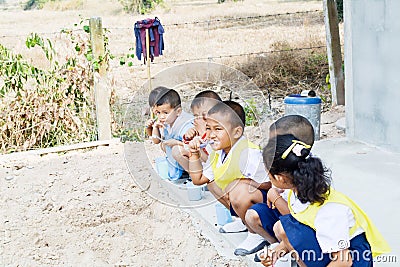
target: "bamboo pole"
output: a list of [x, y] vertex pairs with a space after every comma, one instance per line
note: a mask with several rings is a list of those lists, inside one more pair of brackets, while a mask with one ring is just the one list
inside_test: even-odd
[[150, 54], [150, 46], [149, 33], [149, 29], [146, 29], [146, 55], [147, 71], [149, 83], [149, 89], [151, 92], [152, 87], [151, 84], [151, 72], [150, 67], [151, 63]]
[[[151, 70], [150, 66], [151, 61], [150, 56], [150, 46], [149, 33], [149, 29], [146, 29], [146, 56], [147, 72], [148, 76], [149, 92], [152, 90], [151, 79]], [[154, 115], [151, 107], [150, 110], [151, 118], [154, 119]]]

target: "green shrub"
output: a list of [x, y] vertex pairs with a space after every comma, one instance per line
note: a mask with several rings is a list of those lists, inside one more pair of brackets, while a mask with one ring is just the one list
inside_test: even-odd
[[43, 8], [44, 4], [47, 2], [51, 2], [60, 1], [58, 0], [29, 0], [24, 4], [23, 9], [25, 10], [29, 10], [37, 8], [39, 9]]
[[258, 126], [258, 121], [261, 115], [257, 108], [257, 106], [256, 102], [253, 98], [245, 101], [244, 112], [245, 110], [246, 118], [246, 126]]
[[122, 5], [125, 11], [131, 13], [131, 12], [136, 13], [144, 14], [154, 9], [156, 5], [161, 3], [164, 1], [162, 0], [119, 0], [119, 1]]
[[[44, 39], [37, 34], [31, 34], [26, 40], [27, 48], [40, 47], [49, 63], [49, 69], [41, 69], [28, 62], [20, 54], [16, 54], [0, 44], [0, 115], [0, 152], [9, 152], [48, 147], [95, 140], [97, 138], [93, 87], [93, 74], [100, 59], [93, 58], [90, 42], [88, 26], [82, 24], [88, 20], [82, 20], [80, 26], [84, 28], [83, 32], [67, 30], [62, 30], [62, 37], [70, 42], [71, 52], [66, 55], [62, 55], [63, 60], [59, 61], [60, 56], [56, 52], [52, 43], [49, 39]], [[105, 57], [101, 59], [107, 66], [111, 55], [107, 52]], [[109, 50], [106, 43], [106, 52]], [[105, 42], [109, 41], [105, 37]]]
[[[328, 104], [330, 100], [329, 90], [325, 90], [326, 84], [325, 80], [329, 70], [326, 49], [322, 42], [313, 44], [314, 47], [322, 46], [322, 48], [295, 50], [294, 46], [286, 42], [277, 42], [272, 45], [271, 50], [278, 52], [270, 53], [261, 56], [251, 57], [241, 63], [237, 69], [241, 71], [253, 80], [254, 83], [260, 88], [267, 88], [272, 97], [277, 98], [281, 98], [294, 93], [299, 93], [303, 90], [312, 90], [316, 91], [318, 95], [323, 95]], [[307, 47], [311, 45], [301, 44], [299, 46]]]

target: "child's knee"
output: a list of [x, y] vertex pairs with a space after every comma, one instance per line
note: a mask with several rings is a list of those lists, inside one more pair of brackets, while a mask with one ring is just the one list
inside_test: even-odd
[[233, 206], [238, 205], [243, 202], [247, 201], [246, 194], [242, 191], [245, 190], [241, 185], [237, 184], [235, 186], [230, 188], [229, 195], [230, 202], [231, 202]]
[[171, 151], [172, 151], [171, 153], [173, 158], [176, 160], [184, 157], [184, 155], [181, 150], [180, 147], [181, 146], [175, 145], [177, 146], [173, 146]]
[[262, 195], [260, 191], [256, 188], [246, 183], [243, 183], [239, 182], [230, 188], [229, 195], [230, 199], [233, 204], [238, 204], [236, 203], [244, 204], [249, 207], [254, 203], [259, 203], [263, 202]]
[[280, 221], [278, 221], [274, 224], [273, 229], [274, 233], [276, 237], [280, 240], [282, 240], [286, 235], [283, 227]]
[[253, 225], [259, 222], [260, 220], [258, 213], [254, 210], [252, 209], [248, 209], [246, 212], [245, 216], [245, 220], [248, 224]]

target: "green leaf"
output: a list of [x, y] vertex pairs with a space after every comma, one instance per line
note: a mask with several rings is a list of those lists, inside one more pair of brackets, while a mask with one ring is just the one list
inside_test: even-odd
[[98, 62], [94, 61], [96, 62], [93, 62], [93, 67], [95, 71], [98, 71], [99, 70], [99, 66], [100, 66]]
[[86, 33], [90, 33], [90, 27], [88, 25], [84, 25], [83, 28], [83, 29]]
[[86, 54], [85, 56], [88, 61], [92, 61], [93, 59], [93, 55], [90, 53]]
[[130, 67], [134, 66], [133, 65], [133, 62], [129, 62], [128, 65]]
[[124, 57], [120, 57], [120, 65], [124, 65], [126, 62]]

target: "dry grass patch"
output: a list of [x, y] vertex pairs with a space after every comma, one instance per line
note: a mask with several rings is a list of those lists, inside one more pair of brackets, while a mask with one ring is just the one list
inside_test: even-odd
[[54, 1], [46, 2], [43, 7], [44, 9], [49, 10], [65, 11], [66, 10], [78, 10], [83, 8], [84, 4], [84, 0], [68, 0], [64, 1]]

